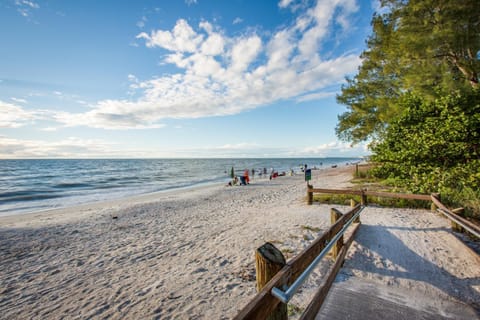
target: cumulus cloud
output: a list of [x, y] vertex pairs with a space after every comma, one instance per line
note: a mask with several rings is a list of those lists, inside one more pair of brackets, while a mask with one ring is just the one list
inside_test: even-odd
[[310, 147], [303, 148], [302, 150], [299, 150], [299, 154], [319, 157], [336, 156], [350, 156], [367, 155], [369, 154], [368, 145], [367, 143], [361, 143], [354, 146], [350, 144], [338, 141], [332, 141], [332, 142]]
[[[159, 122], [166, 118], [194, 118], [235, 114], [282, 100], [291, 99], [299, 102], [319, 98], [325, 95], [325, 88], [343, 82], [345, 75], [355, 72], [361, 60], [356, 54], [346, 54], [327, 59], [322, 56], [322, 42], [327, 40], [334, 24], [347, 27], [347, 17], [358, 9], [354, 0], [319, 0], [315, 5], [300, 12], [292, 25], [277, 30], [269, 37], [252, 32], [229, 38], [219, 27], [203, 20], [195, 27], [183, 19], [179, 19], [171, 30], [155, 30], [138, 33], [137, 39], [143, 40], [146, 47], [157, 50], [162, 57], [162, 63], [176, 66], [179, 71], [143, 81], [129, 74], [130, 89], [138, 93], [130, 100], [101, 100], [85, 113], [70, 113], [64, 112], [56, 114], [56, 120], [69, 126], [80, 125], [109, 129], [154, 128], [161, 126]], [[278, 3], [281, 8], [293, 5], [291, 0]]]
[[0, 128], [16, 128], [21, 127], [30, 123], [36, 119], [40, 117], [39, 111], [29, 111], [25, 110], [21, 107], [14, 104], [8, 103], [0, 100]]
[[70, 137], [59, 141], [51, 142], [36, 140], [30, 140], [9, 138], [4, 136], [0, 136], [0, 159], [31, 158], [70, 158], [75, 157], [79, 158], [90, 157], [109, 157], [122, 155], [115, 151], [115, 146], [104, 141], [92, 139], [82, 139], [74, 137]]
[[181, 52], [196, 52], [198, 45], [203, 41], [203, 36], [196, 33], [186, 20], [180, 18], [177, 22], [173, 30], [169, 31], [159, 30], [153, 31], [149, 34], [142, 32], [136, 37], [139, 39], [145, 39], [147, 47], [154, 47], [156, 46], [164, 48], [170, 51]]

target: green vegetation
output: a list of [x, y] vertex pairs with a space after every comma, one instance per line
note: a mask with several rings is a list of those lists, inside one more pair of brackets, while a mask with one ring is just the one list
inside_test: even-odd
[[288, 312], [287, 310], [288, 317], [292, 317], [303, 312], [303, 309], [296, 305], [295, 304], [289, 303], [287, 307]]
[[321, 228], [309, 226], [307, 225], [303, 225], [300, 227], [304, 230], [305, 230], [313, 232], [317, 232], [321, 231]]
[[480, 69], [479, 53], [480, 47], [480, 3], [476, 0], [453, 1], [449, 0], [381, 0], [385, 13], [374, 15], [372, 22], [373, 33], [367, 40], [367, 50], [362, 53], [363, 62], [355, 78], [349, 79], [337, 98], [338, 102], [346, 105], [348, 111], [339, 116], [339, 122], [337, 126], [337, 135], [342, 139], [356, 143], [370, 138], [376, 139], [403, 110], [398, 102], [405, 92], [412, 92], [420, 95], [427, 99], [437, 98], [454, 91], [467, 92], [478, 89], [479, 85], [478, 73]]
[[[398, 199], [378, 197], [373, 197], [369, 196], [368, 199], [368, 203], [386, 207], [407, 208], [430, 208], [430, 203], [426, 201], [413, 200], [403, 199]], [[318, 194], [313, 196], [315, 201], [322, 203], [331, 204], [346, 205], [350, 205], [350, 199], [354, 199], [356, 202], [360, 202], [360, 197], [356, 196], [345, 195], [327, 194]], [[389, 189], [383, 188], [380, 190], [387, 192], [394, 192], [391, 188]]]
[[404, 111], [401, 116], [391, 123], [383, 136], [381, 141], [372, 145], [372, 150], [374, 154], [371, 159], [381, 165], [371, 171], [375, 176], [386, 179], [389, 184], [416, 193], [428, 193], [437, 192], [441, 194], [443, 200], [457, 206], [465, 206], [471, 214], [479, 214], [476, 210], [480, 196], [480, 91], [466, 95], [449, 95], [435, 100], [431, 102], [414, 95], [405, 95], [400, 103], [403, 107]]
[[381, 178], [383, 187], [406, 192], [423, 193], [439, 192], [446, 204], [465, 207], [469, 214], [480, 217], [480, 92], [479, 83], [480, 61], [480, 2], [476, 0], [451, 1], [447, 0], [382, 0], [383, 13], [375, 15], [372, 21], [373, 33], [367, 41], [367, 50], [362, 54], [363, 62], [354, 78], [348, 80], [337, 100], [347, 106], [348, 111], [338, 117], [337, 134], [341, 139], [355, 143], [362, 141], [370, 141], [370, 147], [373, 153], [371, 159], [377, 166], [368, 172], [359, 173], [357, 181], [372, 183], [374, 178]]

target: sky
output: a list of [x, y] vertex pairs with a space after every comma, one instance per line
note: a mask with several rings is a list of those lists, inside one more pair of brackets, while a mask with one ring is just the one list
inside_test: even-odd
[[348, 109], [336, 103], [336, 97], [346, 77], [355, 75], [361, 62], [360, 55], [371, 32], [370, 20], [378, 4], [376, 0], [227, 0], [102, 1], [92, 0], [72, 1], [0, 0], [0, 158], [181, 158], [252, 157], [347, 157], [369, 155], [365, 144], [351, 145], [338, 139], [335, 134], [338, 116]]

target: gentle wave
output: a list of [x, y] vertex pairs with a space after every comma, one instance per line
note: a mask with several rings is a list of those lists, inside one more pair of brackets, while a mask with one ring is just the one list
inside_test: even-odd
[[318, 158], [296, 159], [287, 159], [132, 159], [40, 160], [0, 160], [0, 215], [14, 214], [68, 206], [91, 202], [121, 198], [128, 196], [196, 185], [198, 184], [226, 182], [229, 178], [232, 166], [239, 176], [246, 168], [254, 169], [257, 173], [274, 170], [281, 172], [293, 170], [299, 171], [299, 168], [305, 164], [322, 168], [335, 164], [339, 165], [361, 160], [357, 158]]

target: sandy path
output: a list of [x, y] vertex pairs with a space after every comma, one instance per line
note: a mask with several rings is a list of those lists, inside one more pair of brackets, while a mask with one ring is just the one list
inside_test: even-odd
[[[255, 295], [254, 266], [254, 250], [268, 240], [273, 242], [289, 257], [299, 252], [330, 225], [330, 206], [324, 205], [307, 206], [305, 202], [305, 183], [302, 175], [269, 180], [257, 180], [245, 187], [212, 186], [175, 192], [169, 192], [24, 216], [0, 218], [0, 319], [108, 318], [113, 319], [216, 319], [231, 318]], [[450, 238], [428, 236], [428, 245], [421, 236], [429, 229], [448, 235], [447, 221], [437, 215], [384, 209], [368, 209], [358, 240], [349, 256], [359, 263], [347, 262], [347, 275], [367, 276], [385, 282], [391, 281], [416, 287], [419, 282], [422, 289], [448, 294], [452, 292], [435, 284], [437, 276], [454, 277], [478, 281], [478, 266], [470, 253], [462, 251], [461, 244], [450, 251], [452, 257], [442, 249]], [[350, 169], [314, 171], [313, 183], [316, 187], [346, 187], [351, 177]], [[391, 251], [383, 252], [366, 248], [384, 236], [396, 249], [415, 243], [426, 251], [419, 251], [413, 260], [398, 260]], [[331, 261], [326, 260], [292, 303], [301, 307], [305, 305]], [[415, 273], [424, 271], [423, 267], [409, 268], [411, 263], [425, 262], [420, 257], [428, 254], [435, 279], [427, 281], [415, 278]], [[465, 281], [453, 281], [452, 285], [460, 285], [456, 298], [474, 294], [472, 298], [477, 299], [479, 291]], [[416, 238], [402, 236], [419, 216], [425, 220], [423, 230], [411, 232]], [[370, 238], [372, 228], [378, 224], [391, 227], [389, 235], [382, 231]], [[390, 270], [388, 274], [376, 272], [380, 267]], [[432, 264], [443, 264], [435, 268]]]
[[419, 296], [435, 297], [439, 300], [457, 300], [468, 304], [480, 311], [480, 257], [464, 244], [457, 235], [451, 232], [449, 220], [445, 219], [438, 214], [425, 210], [398, 209], [367, 207], [362, 214], [362, 224], [352, 245], [347, 255], [347, 259], [341, 272], [342, 276], [353, 276], [374, 281], [394, 287], [407, 289]]

